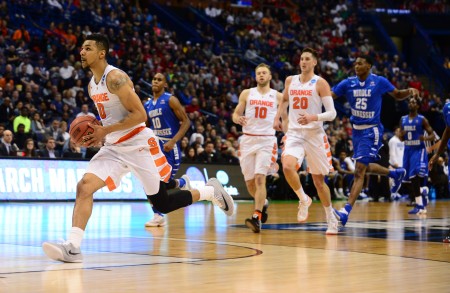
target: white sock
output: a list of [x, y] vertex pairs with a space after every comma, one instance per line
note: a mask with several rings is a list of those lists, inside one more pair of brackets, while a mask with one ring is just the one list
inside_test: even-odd
[[423, 206], [422, 196], [417, 196], [419, 197], [415, 197], [415, 203], [418, 205]]
[[307, 200], [307, 196], [304, 191], [302, 187], [299, 187], [301, 188], [296, 191], [295, 192], [299, 198], [301, 202], [306, 202]]
[[214, 187], [210, 186], [205, 186], [203, 187], [198, 189], [200, 196], [199, 201], [205, 200], [210, 201], [212, 200], [214, 193]]
[[266, 197], [265, 201], [264, 206], [267, 206], [269, 203]]
[[72, 243], [75, 247], [80, 248], [84, 233], [84, 230], [81, 229], [77, 227], [72, 227], [69, 234], [68, 238], [68, 242]]
[[324, 206], [325, 213], [326, 211], [326, 216], [328, 217], [332, 215], [333, 214], [333, 210], [332, 205], [326, 207]]

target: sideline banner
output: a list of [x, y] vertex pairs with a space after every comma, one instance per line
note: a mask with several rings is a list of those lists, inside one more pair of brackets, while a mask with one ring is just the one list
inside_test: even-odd
[[[75, 161], [63, 160], [45, 159], [2, 158], [0, 161], [0, 201], [5, 200], [75, 200], [77, 182], [81, 179], [85, 172], [88, 162], [80, 160]], [[234, 165], [182, 164], [177, 177], [186, 173], [190, 176], [193, 188], [199, 187], [204, 185], [208, 178], [213, 177], [217, 177], [225, 187], [228, 192], [236, 199], [249, 199], [243, 177], [240, 171], [240, 166]], [[142, 186], [136, 178], [129, 172], [127, 175], [123, 177], [120, 185], [117, 189], [111, 192], [105, 187], [94, 194], [94, 199], [107, 200], [146, 200]]]

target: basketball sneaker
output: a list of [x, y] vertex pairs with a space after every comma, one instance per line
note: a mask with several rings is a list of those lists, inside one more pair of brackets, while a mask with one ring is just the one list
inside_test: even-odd
[[308, 217], [308, 209], [312, 202], [312, 200], [308, 195], [306, 201], [300, 201], [299, 204], [298, 208], [297, 221], [301, 223], [306, 221]]
[[340, 226], [344, 227], [346, 224], [348, 220], [349, 215], [352, 209], [352, 207], [348, 202], [345, 206], [338, 211], [339, 210], [334, 209], [334, 215], [338, 221], [340, 225]]
[[425, 214], [427, 213], [426, 208], [422, 205], [418, 205], [416, 204], [414, 208], [412, 210], [408, 211], [408, 214], [420, 215]]
[[83, 257], [80, 248], [76, 248], [72, 243], [66, 241], [61, 243], [51, 242], [43, 242], [42, 246], [44, 253], [50, 258], [54, 260], [70, 263], [77, 263], [83, 261]]
[[266, 223], [266, 222], [268, 218], [267, 210], [269, 205], [269, 202], [266, 198], [265, 203], [262, 210], [262, 214], [261, 221], [262, 223]]
[[261, 221], [259, 220], [257, 215], [253, 215], [251, 218], [247, 218], [245, 221], [246, 226], [251, 229], [254, 233], [259, 233], [261, 229]]
[[188, 175], [184, 174], [185, 175], [181, 176], [181, 180], [182, 178], [185, 182], [184, 186], [180, 187], [181, 190], [191, 190], [191, 188], [190, 179]]
[[391, 189], [391, 193], [397, 193], [400, 188], [402, 184], [403, 179], [406, 175], [406, 170], [403, 168], [399, 168], [392, 171], [392, 175], [391, 175], [394, 181], [393, 185]]
[[145, 223], [145, 227], [161, 227], [166, 225], [165, 217], [157, 213], [155, 213], [153, 219]]
[[327, 224], [328, 226], [326, 231], [326, 235], [337, 235], [338, 233], [338, 227], [339, 223], [335, 216], [331, 214], [330, 216], [327, 216]]
[[444, 243], [450, 243], [450, 231], [445, 238], [443, 240]]
[[234, 211], [234, 201], [232, 197], [226, 192], [223, 186], [219, 181], [218, 179], [214, 178], [210, 178], [206, 184], [204, 185], [208, 186], [212, 186], [214, 189], [214, 194], [212, 199], [212, 203], [222, 209], [226, 215], [230, 216], [233, 215]]

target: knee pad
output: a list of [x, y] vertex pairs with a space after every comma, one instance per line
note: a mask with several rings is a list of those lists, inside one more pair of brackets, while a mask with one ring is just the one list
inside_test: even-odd
[[147, 196], [150, 201], [153, 205], [154, 209], [155, 208], [162, 213], [168, 213], [168, 206], [169, 198], [166, 187], [166, 183], [162, 181], [160, 181], [160, 185], [158, 193], [155, 194], [150, 196], [148, 194]]

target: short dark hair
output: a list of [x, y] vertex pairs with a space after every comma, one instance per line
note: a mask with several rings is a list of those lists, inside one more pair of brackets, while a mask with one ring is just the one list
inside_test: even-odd
[[102, 50], [105, 50], [107, 56], [109, 52], [109, 40], [106, 35], [101, 34], [97, 33], [93, 33], [95, 34], [91, 34], [86, 37], [85, 40], [91, 40], [95, 41], [98, 48]]
[[311, 53], [313, 57], [317, 60], [318, 60], [318, 52], [314, 49], [310, 47], [307, 47], [303, 49], [301, 54], [306, 53]]
[[365, 54], [358, 57], [362, 59], [363, 59], [369, 64], [372, 66], [373, 64], [373, 60], [371, 56]]

